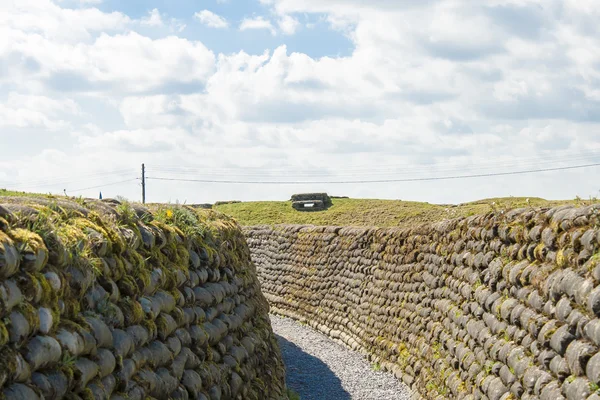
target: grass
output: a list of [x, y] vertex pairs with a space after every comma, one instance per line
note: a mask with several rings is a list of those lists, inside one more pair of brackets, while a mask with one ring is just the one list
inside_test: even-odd
[[[585, 200], [578, 197], [571, 200], [547, 200], [540, 198], [507, 197], [503, 198], [493, 198], [455, 205], [441, 205], [412, 201], [365, 199], [333, 198], [331, 207], [324, 211], [303, 212], [294, 210], [291, 205], [291, 201], [267, 201], [223, 203], [217, 202], [213, 208], [236, 219], [241, 225], [250, 226], [254, 225], [293, 224], [349, 226], [370, 226], [387, 227], [404, 225], [410, 223], [432, 222], [452, 218], [483, 214], [493, 211], [500, 212], [514, 208], [541, 207], [550, 207], [568, 204], [582, 206], [600, 202], [594, 198]], [[0, 196], [31, 196], [60, 199], [65, 197], [60, 195], [38, 194], [0, 189]], [[186, 223], [187, 215], [176, 214], [173, 218]], [[130, 206], [127, 202], [123, 202], [123, 211]], [[121, 213], [127, 217], [127, 212]]]
[[550, 207], [568, 204], [580, 206], [600, 202], [596, 199], [584, 200], [578, 198], [571, 200], [546, 200], [539, 198], [509, 197], [488, 199], [455, 205], [438, 205], [422, 202], [391, 200], [358, 199], [336, 198], [332, 199], [333, 205], [325, 211], [301, 212], [293, 209], [290, 201], [263, 201], [216, 205], [215, 209], [233, 217], [242, 225], [247, 226], [265, 224], [269, 225], [282, 223], [295, 224], [329, 225], [344, 226], [375, 226], [384, 227], [397, 226], [408, 223], [414, 223], [438, 221], [446, 219], [487, 213], [491, 211], [505, 211], [512, 208], [535, 207]]
[[11, 196], [16, 197], [33, 196], [50, 197], [48, 198], [57, 197], [56, 195], [47, 194], [41, 194], [33, 193], [18, 191], [13, 191], [1, 188], [0, 189], [0, 196]]
[[288, 388], [286, 393], [289, 400], [301, 400], [300, 395], [292, 389]]

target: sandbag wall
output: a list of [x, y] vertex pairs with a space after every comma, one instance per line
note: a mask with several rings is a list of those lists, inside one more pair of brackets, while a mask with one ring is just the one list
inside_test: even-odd
[[154, 206], [148, 209], [114, 201], [98, 201], [0, 197], [0, 399], [211, 399], [285, 399], [284, 367], [268, 317], [268, 304], [260, 292], [255, 269], [239, 226], [232, 220], [213, 211], [174, 206]]
[[523, 209], [411, 227], [382, 229], [280, 225], [244, 227], [265, 296], [270, 303], [272, 311], [304, 322], [352, 348], [368, 354], [372, 363], [393, 372], [414, 390], [417, 397], [432, 399], [462, 398], [469, 399], [600, 399], [600, 252], [600, 207]]

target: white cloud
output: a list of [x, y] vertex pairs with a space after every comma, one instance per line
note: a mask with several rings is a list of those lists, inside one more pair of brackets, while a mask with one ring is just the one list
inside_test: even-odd
[[208, 10], [202, 10], [202, 11], [195, 13], [194, 17], [204, 24], [210, 27], [215, 28], [228, 28], [229, 24], [226, 19]]
[[293, 35], [296, 31], [300, 25], [299, 21], [296, 19], [288, 15], [283, 15], [280, 19], [279, 17], [278, 24], [279, 28], [284, 34], [289, 35]]
[[[27, 0], [26, 7], [14, 1], [0, 3], [0, 88], [0, 103], [0, 148], [14, 148], [11, 161], [0, 160], [0, 177], [16, 176], [24, 182], [35, 178], [40, 170], [59, 176], [105, 163], [120, 169], [144, 162], [156, 174], [174, 176], [174, 168], [160, 170], [158, 165], [196, 167], [195, 176], [247, 179], [260, 166], [259, 178], [299, 179], [317, 170], [324, 175], [343, 178], [395, 176], [415, 177], [478, 170], [493, 171], [544, 165], [564, 154], [600, 151], [600, 36], [593, 17], [593, 2], [551, 0], [541, 9], [534, 0], [495, 0], [477, 5], [451, 0], [402, 1], [372, 0], [262, 0], [271, 7], [269, 16], [244, 19], [238, 29], [265, 29], [272, 33], [294, 34], [299, 27], [297, 19], [314, 21], [317, 16], [350, 39], [353, 49], [344, 56], [316, 57], [279, 46], [261, 54], [235, 53], [216, 55], [201, 42], [178, 37], [174, 21], [154, 10], [141, 21], [89, 7], [70, 10], [45, 0]], [[549, 198], [597, 195], [597, 183], [589, 178], [597, 169], [466, 181], [384, 185], [320, 185], [282, 186], [267, 192], [262, 186], [203, 185], [149, 181], [149, 196], [154, 200], [282, 199], [294, 192], [320, 190], [342, 195], [452, 202], [507, 195], [537, 195]], [[194, 17], [209, 26], [222, 27], [228, 22], [204, 9]], [[115, 193], [138, 198], [136, 183], [115, 188]], [[35, 131], [34, 149], [13, 142]], [[152, 30], [152, 38], [135, 32], [160, 25], [164, 28]]]
[[270, 31], [272, 35], [276, 35], [276, 30], [270, 21], [261, 16], [251, 18], [244, 18], [241, 23], [239, 27], [240, 31], [261, 29], [265, 29]]
[[24, 108], [51, 114], [54, 115], [62, 113], [76, 115], [81, 114], [81, 110], [78, 104], [73, 100], [68, 98], [60, 99], [54, 99], [38, 95], [28, 95], [12, 92], [8, 96], [6, 103], [13, 107], [20, 108]]
[[66, 128], [70, 126], [68, 119], [74, 116], [82, 115], [82, 111], [77, 103], [71, 99], [67, 98], [61, 99], [53, 99], [45, 96], [35, 95], [28, 95], [12, 92], [8, 94], [5, 104], [0, 104], [0, 127], [27, 128], [45, 128], [52, 131]]
[[96, 4], [100, 4], [104, 1], [102, 0], [58, 0], [58, 3], [74, 3], [82, 5], [89, 5]]
[[114, 35], [101, 34], [93, 43], [72, 45], [58, 43], [36, 35], [28, 35], [12, 30], [4, 31], [4, 36], [10, 44], [4, 47], [0, 40], [0, 60], [14, 54], [26, 59], [39, 66], [32, 76], [36, 76], [46, 84], [58, 90], [76, 90], [90, 92], [103, 91], [107, 89], [121, 91], [169, 90], [169, 85], [182, 84], [202, 84], [212, 73], [214, 66], [214, 54], [199, 42], [194, 42], [174, 36], [170, 36], [154, 40], [134, 32]]
[[92, 39], [95, 34], [102, 32], [110, 33], [122, 30], [128, 27], [133, 21], [126, 15], [119, 12], [104, 13], [96, 8], [84, 8], [76, 9], [62, 8], [48, 0], [8, 0], [0, 2], [0, 26], [4, 29], [15, 30], [32, 35], [38, 34], [49, 40], [56, 42], [64, 42], [75, 43]]
[[154, 27], [159, 27], [164, 26], [164, 22], [163, 22], [161, 14], [158, 9], [154, 8], [154, 9], [150, 11], [146, 17], [142, 18], [141, 23], [142, 25]]

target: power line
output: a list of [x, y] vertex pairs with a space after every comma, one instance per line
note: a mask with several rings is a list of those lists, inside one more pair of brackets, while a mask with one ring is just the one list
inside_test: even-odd
[[500, 168], [504, 169], [540, 167], [546, 164], [554, 168], [557, 164], [580, 162], [595, 162], [600, 156], [600, 152], [583, 153], [566, 158], [560, 155], [551, 155], [524, 159], [520, 163], [518, 159], [508, 160], [500, 160], [483, 164], [440, 164], [419, 164], [416, 168], [405, 165], [398, 166], [372, 165], [355, 171], [356, 165], [346, 167], [340, 172], [330, 170], [326, 168], [305, 170], [299, 170], [292, 167], [287, 169], [264, 167], [260, 168], [252, 167], [218, 168], [209, 166], [205, 167], [164, 167], [150, 166], [147, 170], [151, 172], [184, 175], [199, 174], [206, 177], [214, 177], [231, 176], [253, 178], [264, 178], [277, 177], [282, 175], [288, 178], [293, 177], [313, 177], [330, 176], [342, 177], [346, 176], [353, 177], [360, 175], [368, 176], [385, 175], [397, 175], [401, 173], [415, 174], [421, 172], [432, 172], [449, 173], [454, 171], [459, 172], [475, 168], [479, 171], [490, 169], [496, 170]]
[[128, 170], [105, 171], [76, 176], [71, 178], [64, 177], [41, 179], [33, 181], [24, 181], [16, 183], [3, 183], [1, 184], [15, 188], [21, 188], [25, 187], [30, 188], [36, 188], [60, 185], [67, 185], [79, 182], [86, 182], [92, 180], [97, 180], [112, 176], [121, 176], [129, 174], [133, 172], [133, 169], [126, 169]]
[[72, 192], [77, 192], [87, 190], [104, 187], [115, 185], [122, 183], [130, 182], [138, 180], [140, 178], [132, 178], [134, 179], [129, 179], [116, 182], [109, 183], [100, 185], [83, 188], [79, 189], [71, 190], [68, 190]]
[[[223, 177], [240, 177], [252, 179], [255, 178], [306, 178], [333, 177], [337, 178], [376, 177], [380, 177], [404, 175], [412, 175], [422, 173], [440, 173], [449, 174], [454, 172], [459, 173], [470, 170], [486, 171], [492, 172], [499, 169], [516, 169], [520, 168], [527, 169], [531, 168], [554, 167], [567, 163], [566, 159], [565, 161], [532, 162], [518, 163], [520, 164], [511, 163], [491, 165], [490, 164], [480, 165], [458, 165], [451, 167], [444, 167], [435, 165], [429, 166], [419, 166], [422, 168], [403, 168], [384, 170], [371, 169], [354, 172], [346, 169], [342, 172], [333, 171], [325, 169], [321, 170], [293, 171], [286, 173], [270, 173], [266, 171], [263, 173], [248, 173], [238, 172], [220, 173], [199, 169], [192, 169], [184, 171], [172, 169], [162, 169], [148, 168], [149, 171], [158, 174], [166, 173], [172, 175], [183, 177], [191, 175], [200, 175], [204, 177], [218, 178]], [[597, 156], [592, 159], [586, 158], [569, 160], [570, 163], [577, 162], [593, 162], [598, 160]]]
[[[514, 164], [515, 162], [520, 164], [519, 160], [526, 162], [536, 162], [544, 160], [553, 161], [558, 161], [562, 158], [569, 161], [572, 157], [581, 158], [600, 157], [600, 151], [595, 150], [583, 152], [566, 152], [541, 155], [536, 156], [514, 157], [509, 160], [497, 159], [497, 161], [489, 163], [493, 165], [498, 163], [505, 164], [508, 162]], [[186, 170], [195, 169], [221, 171], [229, 173], [236, 170], [241, 170], [245, 171], [252, 170], [262, 170], [267, 169], [270, 171], [281, 171], [286, 172], [295, 167], [285, 167], [281, 168], [269, 166], [254, 167], [250, 166], [216, 167], [209, 165], [199, 165], [192, 167], [185, 167], [161, 164], [154, 164], [149, 168], [156, 170], [182, 169]], [[401, 164], [379, 165], [371, 163], [367, 165], [360, 165], [354, 164], [345, 168], [345, 171], [353, 169], [363, 170], [367, 169], [371, 170], [381, 168], [387, 169], [392, 168], [406, 168], [407, 164]], [[429, 163], [420, 165], [428, 168], [438, 166], [442, 167], [449, 166], [454, 166], [463, 167], [463, 164], [449, 163]]]
[[599, 166], [600, 163], [587, 164], [572, 166], [524, 170], [507, 172], [487, 173], [447, 176], [433, 177], [411, 178], [392, 179], [370, 180], [338, 181], [249, 181], [227, 180], [192, 179], [157, 177], [146, 177], [147, 180], [178, 181], [183, 182], [217, 183], [236, 184], [277, 184], [281, 185], [320, 184], [353, 184], [376, 183], [410, 182], [421, 181], [433, 181], [485, 177], [504, 176], [564, 170], [568, 170]]

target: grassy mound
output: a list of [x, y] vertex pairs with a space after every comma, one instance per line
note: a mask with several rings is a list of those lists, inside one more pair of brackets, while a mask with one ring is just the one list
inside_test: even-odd
[[241, 224], [247, 226], [266, 224], [301, 224], [347, 226], [371, 226], [386, 227], [397, 226], [401, 224], [431, 222], [452, 218], [463, 217], [495, 211], [527, 207], [552, 207], [562, 205], [587, 205], [599, 201], [595, 200], [584, 200], [579, 199], [550, 201], [539, 198], [510, 197], [488, 199], [457, 205], [438, 205], [421, 202], [390, 200], [359, 199], [337, 198], [332, 199], [333, 205], [325, 211], [309, 212], [300, 212], [293, 209], [290, 201], [284, 201], [244, 202], [240, 203], [216, 205], [215, 209], [233, 217]]

